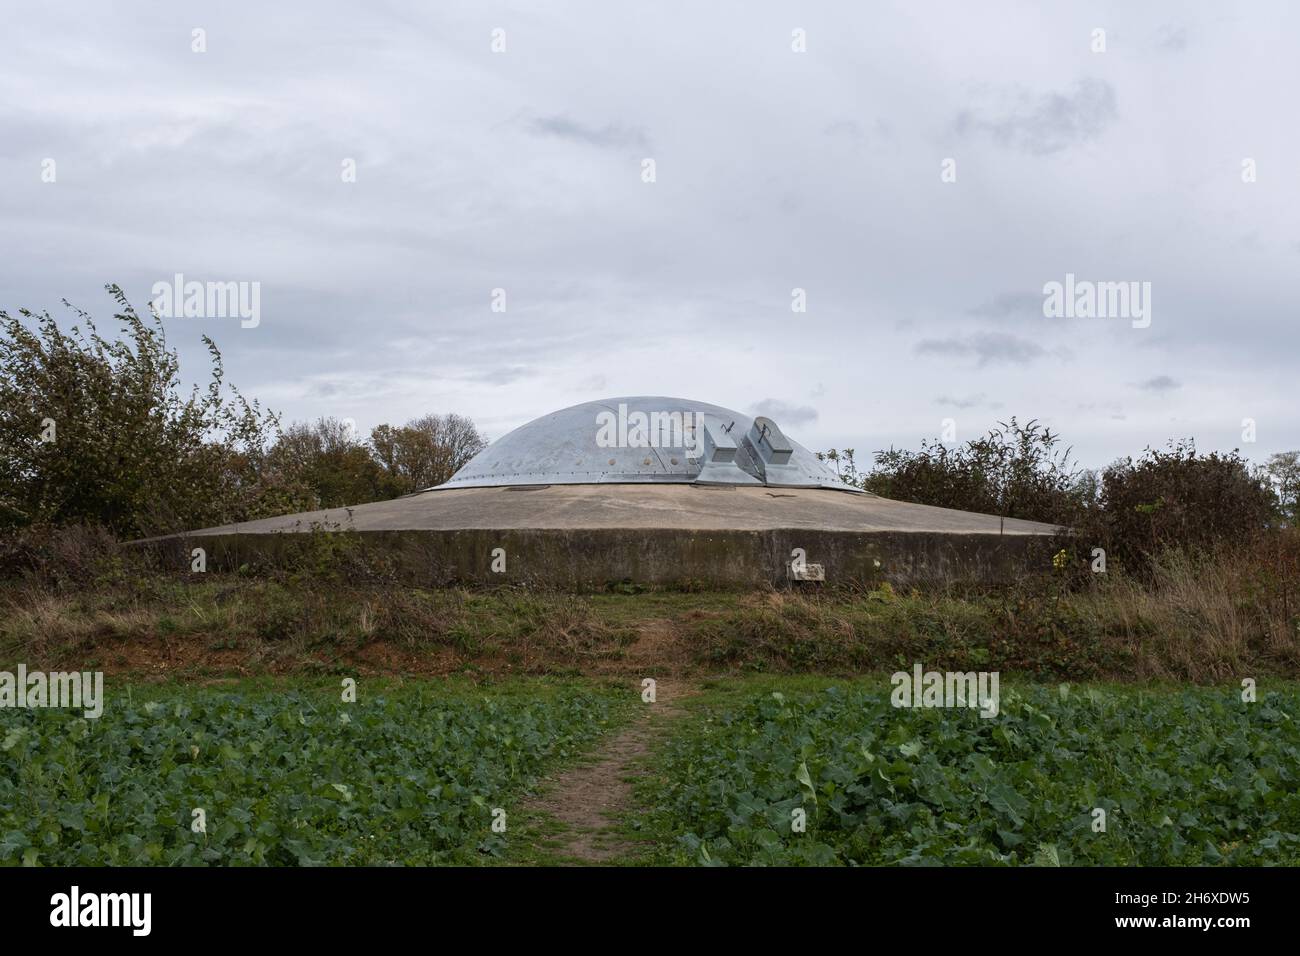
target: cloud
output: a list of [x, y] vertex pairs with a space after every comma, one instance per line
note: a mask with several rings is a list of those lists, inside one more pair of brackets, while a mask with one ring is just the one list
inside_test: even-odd
[[1157, 33], [1156, 44], [1159, 48], [1171, 52], [1181, 52], [1186, 49], [1188, 42], [1188, 31], [1185, 26], [1163, 25]]
[[[941, 416], [988, 420], [999, 407], [1053, 421], [1086, 462], [1105, 462], [1181, 433], [1232, 448], [1243, 413], [1269, 422], [1254, 453], [1300, 448], [1300, 418], [1287, 403], [1300, 344], [1294, 277], [1300, 258], [1300, 209], [1293, 189], [1253, 198], [1239, 180], [1243, 154], [1300, 155], [1300, 125], [1284, 123], [1294, 67], [1284, 0], [1256, 0], [1259, 13], [1224, 26], [1217, 14], [1159, 0], [1117, 23], [1082, 22], [1061, 4], [1016, 19], [950, 3], [944, 29], [918, 31], [907, 0], [825, 5], [836, 25], [807, 57], [792, 56], [762, 17], [737, 18], [720, 5], [701, 5], [688, 32], [670, 10], [650, 9], [633, 26], [636, 43], [610, 43], [623, 27], [601, 14], [509, 15], [510, 54], [489, 55], [478, 4], [352, 6], [321, 0], [310, 19], [272, 5], [212, 4], [208, 53], [194, 55], [166, 0], [142, 0], [115, 10], [89, 0], [23, 5], [4, 24], [14, 38], [0, 67], [0, 308], [51, 308], [67, 297], [112, 329], [102, 283], [119, 281], [139, 307], [161, 277], [261, 281], [263, 322], [252, 330], [226, 320], [167, 320], [187, 385], [202, 378], [209, 359], [198, 336], [212, 333], [225, 356], [227, 379], [294, 422], [330, 414], [370, 425], [455, 409], [496, 435], [565, 404], [623, 394], [678, 395], [745, 410], [758, 396], [818, 414], [789, 430], [812, 447], [911, 447]], [[1040, 281], [1070, 272], [1090, 278], [1150, 279], [1163, 290], [1162, 315], [1140, 333], [1125, 322], [1043, 320]], [[662, 153], [659, 183], [642, 183], [634, 159]], [[717, 55], [717, 35], [745, 51], [743, 71]], [[811, 310], [791, 320], [790, 289], [807, 288]], [[1084, 395], [1128, 397], [1117, 407], [1075, 408]], [[1089, 30], [1107, 26], [1111, 52], [1090, 54]], [[961, 182], [941, 184], [938, 162], [958, 156]], [[508, 289], [509, 312], [488, 311], [496, 287]], [[1181, 387], [1143, 390], [1164, 368]], [[57, 182], [41, 182], [43, 158], [57, 159]], [[878, 39], [869, 63], [856, 50], [866, 35]], [[340, 179], [346, 158], [357, 160], [356, 182]], [[1179, 95], [1156, 96], [1152, 76]]]
[[751, 413], [756, 416], [763, 416], [771, 418], [780, 426], [796, 426], [813, 423], [819, 417], [816, 409], [809, 406], [796, 406], [771, 398], [767, 398], [751, 406]]
[[1002, 319], [1010, 317], [1030, 315], [1041, 318], [1043, 309], [1043, 295], [1038, 293], [1007, 292], [968, 310], [968, 314], [984, 318]]
[[1036, 343], [1020, 337], [1003, 333], [981, 332], [969, 336], [921, 340], [914, 349], [917, 354], [963, 357], [975, 357], [980, 367], [1001, 362], [1023, 365], [1049, 354], [1048, 350]]
[[561, 139], [605, 149], [649, 149], [649, 138], [643, 130], [615, 124], [608, 124], [599, 128], [585, 125], [561, 115], [533, 119], [528, 128], [534, 135]]
[[968, 409], [984, 403], [985, 396], [982, 392], [965, 398], [958, 398], [945, 395], [936, 399], [936, 405], [954, 407], [960, 409]]
[[857, 144], [861, 144], [869, 140], [879, 143], [893, 139], [893, 125], [886, 120], [879, 118], [873, 122], [869, 131], [859, 122], [849, 119], [837, 120], [826, 125], [823, 130], [823, 135], [833, 139], [841, 139]]
[[1139, 388], [1150, 391], [1159, 392], [1170, 391], [1181, 387], [1181, 383], [1166, 375], [1161, 375], [1149, 379], [1139, 384]]
[[1118, 115], [1114, 88], [1106, 81], [1088, 78], [1077, 82], [1070, 92], [1033, 96], [1022, 91], [1013, 96], [1015, 101], [1001, 116], [987, 116], [967, 109], [959, 113], [954, 124], [959, 135], [986, 134], [997, 144], [1035, 155], [1049, 154], [1098, 138]]
[[845, 138], [856, 142], [861, 140], [866, 136], [860, 124], [851, 120], [840, 120], [827, 125], [823, 131], [824, 135], [834, 138]]
[[476, 373], [469, 376], [471, 381], [491, 385], [506, 385], [534, 375], [534, 371], [524, 366], [514, 365], [516, 366], [505, 366]]

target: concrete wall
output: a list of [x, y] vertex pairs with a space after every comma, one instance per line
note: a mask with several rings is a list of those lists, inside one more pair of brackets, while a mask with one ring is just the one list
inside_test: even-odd
[[[808, 562], [824, 566], [827, 585], [876, 584], [883, 580], [898, 586], [959, 580], [992, 582], [1011, 578], [1027, 568], [1050, 568], [1051, 557], [1064, 543], [1062, 539], [1040, 535], [957, 534], [938, 532], [859, 532], [775, 529], [762, 531], [653, 529], [423, 530], [210, 535], [164, 539], [140, 544], [155, 550], [166, 563], [189, 568], [191, 548], [204, 547], [210, 571], [329, 562], [339, 553], [345, 561], [386, 563], [405, 582], [422, 586], [524, 584], [542, 587], [589, 588], [626, 580], [647, 585], [696, 584], [727, 588], [787, 584], [791, 550], [802, 547]], [[493, 549], [506, 550], [506, 573], [491, 572]]]

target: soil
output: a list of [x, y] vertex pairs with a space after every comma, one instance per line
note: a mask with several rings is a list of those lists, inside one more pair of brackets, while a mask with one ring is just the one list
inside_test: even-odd
[[[605, 739], [581, 765], [561, 772], [542, 784], [538, 795], [525, 805], [528, 817], [551, 821], [557, 831], [547, 838], [547, 850], [556, 858], [554, 862], [600, 864], [632, 857], [640, 848], [619, 829], [622, 815], [633, 807], [633, 783], [642, 772], [643, 759], [668, 729], [670, 723], [682, 713], [681, 700], [698, 692], [698, 687], [676, 677], [655, 677], [648, 666], [646, 676], [655, 680], [655, 702], [642, 704], [643, 710], [626, 729]], [[656, 664], [673, 661], [677, 644], [670, 621], [656, 620], [641, 624], [641, 638], [629, 649], [624, 664]], [[633, 691], [644, 699], [642, 679], [635, 683]]]

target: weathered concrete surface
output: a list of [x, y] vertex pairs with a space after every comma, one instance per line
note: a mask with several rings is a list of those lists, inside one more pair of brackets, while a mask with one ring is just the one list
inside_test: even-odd
[[692, 531], [798, 529], [859, 532], [929, 532], [949, 534], [1038, 535], [1054, 533], [1050, 525], [901, 502], [870, 495], [819, 489], [789, 489], [741, 486], [641, 485], [517, 486], [436, 490], [389, 501], [292, 515], [201, 530], [190, 535], [257, 534], [280, 531], [303, 532], [316, 527], [363, 531], [506, 529], [680, 529]]
[[[191, 547], [204, 547], [212, 568], [290, 558], [313, 530], [357, 532], [358, 540], [388, 557], [408, 581], [432, 586], [459, 583], [586, 587], [627, 580], [648, 584], [700, 584], [743, 587], [785, 583], [792, 549], [803, 548], [808, 562], [823, 564], [829, 584], [1000, 579], [1049, 560], [1056, 546], [1054, 526], [912, 504], [830, 490], [678, 485], [558, 485], [436, 490], [397, 500], [212, 528], [150, 542], [174, 560], [187, 562]], [[494, 550], [505, 549], [505, 572], [492, 571]]]

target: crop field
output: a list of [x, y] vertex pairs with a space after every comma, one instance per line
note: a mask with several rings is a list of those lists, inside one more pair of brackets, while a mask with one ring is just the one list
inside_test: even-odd
[[[66, 711], [0, 711], [0, 865], [389, 865], [601, 863], [636, 865], [1295, 865], [1300, 854], [1300, 688], [1282, 683], [1246, 704], [1233, 689], [1017, 683], [1002, 689], [999, 712], [991, 720], [968, 708], [895, 708], [885, 676], [847, 680], [786, 675], [705, 679], [671, 702], [647, 703], [629, 680], [503, 678], [476, 685], [464, 679], [362, 680], [356, 702], [344, 702], [336, 682], [244, 682], [222, 687], [172, 683], [116, 689], [97, 720]], [[608, 801], [610, 819], [585, 822], [567, 812]], [[616, 787], [630, 777], [625, 801]]]
[[361, 690], [355, 703], [344, 703], [338, 685], [302, 691], [268, 687], [228, 690], [176, 686], [109, 697], [102, 717], [92, 720], [64, 711], [0, 711], [0, 865], [210, 865], [439, 864], [499, 853], [505, 838], [493, 829], [494, 810], [511, 808], [510, 800], [546, 767], [588, 743], [625, 714], [627, 694], [580, 682], [558, 687], [541, 681], [486, 690], [441, 682]]
[[[987, 720], [971, 709], [893, 708], [887, 686], [834, 685], [783, 692], [769, 682], [723, 693], [721, 702], [700, 701], [693, 718], [665, 747], [642, 787], [646, 829], [656, 835], [663, 861], [682, 864], [1251, 865], [1300, 863], [1300, 692], [1264, 693], [1255, 703], [1242, 703], [1240, 692], [1209, 689], [1154, 690], [1031, 685], [1003, 691], [998, 717]], [[804, 832], [794, 832], [791, 819], [798, 813], [806, 818]]]

